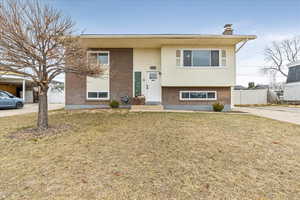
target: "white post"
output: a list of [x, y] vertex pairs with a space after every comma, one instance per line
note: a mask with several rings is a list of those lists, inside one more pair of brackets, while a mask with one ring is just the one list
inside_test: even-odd
[[25, 104], [25, 96], [26, 84], [25, 79], [23, 79], [22, 86], [22, 98]]
[[230, 106], [232, 110], [234, 107], [234, 103], [235, 105], [233, 91], [234, 91], [234, 87], [232, 86], [230, 87], [231, 93], [231, 106]]

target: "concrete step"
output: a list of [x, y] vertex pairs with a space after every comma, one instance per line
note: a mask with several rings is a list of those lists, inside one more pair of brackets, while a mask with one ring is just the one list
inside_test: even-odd
[[163, 106], [161, 105], [132, 105], [131, 108], [132, 111], [145, 111], [150, 110], [159, 111], [163, 110]]

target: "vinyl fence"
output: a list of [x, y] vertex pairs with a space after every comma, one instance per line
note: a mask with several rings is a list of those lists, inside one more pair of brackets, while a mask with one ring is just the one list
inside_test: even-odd
[[233, 103], [234, 105], [259, 104], [267, 104], [268, 89], [256, 89], [254, 90], [233, 90]]
[[64, 91], [53, 90], [49, 89], [48, 94], [48, 102], [51, 104], [64, 104], [65, 102], [65, 95]]

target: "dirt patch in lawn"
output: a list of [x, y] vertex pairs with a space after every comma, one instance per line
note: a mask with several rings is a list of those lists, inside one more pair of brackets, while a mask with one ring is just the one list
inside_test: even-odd
[[6, 136], [24, 127], [33, 127], [35, 123], [35, 115], [18, 116], [0, 119], [0, 198], [7, 200], [76, 199], [126, 200], [135, 199], [152, 200], [181, 199], [185, 200], [194, 199], [242, 199], [265, 200], [300, 199], [300, 126], [244, 114], [182, 113], [132, 113], [125, 110], [95, 111], [60, 111], [50, 115], [50, 126], [59, 126], [67, 124], [74, 127], [54, 136], [42, 137], [36, 141], [11, 139]]
[[51, 136], [61, 134], [73, 128], [71, 125], [52, 125], [46, 130], [40, 130], [37, 128], [22, 128], [19, 130], [8, 134], [8, 137], [11, 139], [19, 139], [23, 140], [26, 139], [30, 139], [35, 140], [40, 139], [47, 136]]

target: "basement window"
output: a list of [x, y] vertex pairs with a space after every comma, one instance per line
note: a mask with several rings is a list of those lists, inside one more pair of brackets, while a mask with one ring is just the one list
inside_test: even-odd
[[94, 100], [92, 99], [98, 100], [96, 99], [102, 100], [100, 99], [105, 100], [109, 99], [108, 98], [108, 92], [88, 92], [88, 99]]
[[216, 100], [217, 98], [217, 92], [215, 91], [180, 91], [180, 100]]

